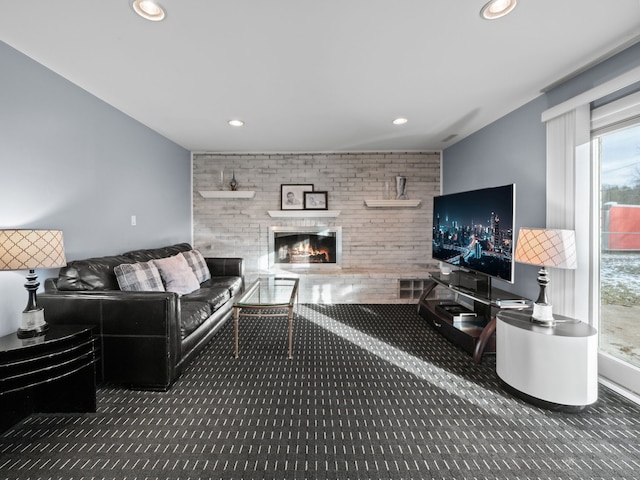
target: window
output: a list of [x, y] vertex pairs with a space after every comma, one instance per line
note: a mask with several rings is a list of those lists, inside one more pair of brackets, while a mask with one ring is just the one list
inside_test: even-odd
[[593, 254], [598, 256], [598, 274], [592, 283], [598, 304], [596, 309], [599, 334], [599, 373], [603, 377], [631, 392], [640, 393], [640, 287], [640, 94], [634, 94], [593, 110], [591, 116], [594, 180], [592, 190], [593, 206], [599, 213], [594, 232], [598, 240], [598, 245]]
[[600, 351], [632, 366], [640, 367], [640, 283], [640, 123], [595, 136], [594, 141], [594, 154], [599, 176], [600, 244], [599, 301]]

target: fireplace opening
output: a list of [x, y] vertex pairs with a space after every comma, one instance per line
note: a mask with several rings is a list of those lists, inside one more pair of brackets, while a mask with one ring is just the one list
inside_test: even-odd
[[276, 234], [275, 241], [275, 263], [336, 263], [336, 243], [335, 234], [324, 235], [307, 233], [305, 234], [291, 234], [282, 233]]
[[294, 267], [305, 266], [339, 266], [341, 262], [341, 233], [340, 228], [314, 227], [271, 227], [270, 232], [270, 257], [272, 266], [285, 265]]

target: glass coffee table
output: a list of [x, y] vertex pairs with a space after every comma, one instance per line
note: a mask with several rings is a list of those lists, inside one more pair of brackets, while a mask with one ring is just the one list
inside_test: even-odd
[[[235, 359], [239, 357], [239, 316], [260, 316], [267, 317], [288, 316], [288, 358], [292, 359], [293, 320], [295, 303], [297, 299], [299, 279], [295, 278], [265, 276], [253, 281], [244, 293], [234, 304]], [[267, 310], [283, 310], [283, 312], [271, 313], [249, 313], [250, 311]]]

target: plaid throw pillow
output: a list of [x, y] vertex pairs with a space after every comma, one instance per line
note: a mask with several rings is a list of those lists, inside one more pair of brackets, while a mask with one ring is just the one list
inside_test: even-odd
[[152, 260], [152, 261], [158, 269], [163, 282], [165, 286], [166, 291], [178, 293], [180, 295], [188, 294], [200, 288], [199, 282], [183, 255], [180, 253], [177, 255], [170, 257]]
[[205, 260], [203, 256], [199, 251], [194, 249], [186, 252], [182, 252], [182, 254], [193, 271], [200, 284], [210, 279], [211, 275]]
[[156, 266], [151, 261], [131, 264], [122, 264], [115, 267], [114, 269], [119, 287], [123, 291], [165, 291], [160, 274]]

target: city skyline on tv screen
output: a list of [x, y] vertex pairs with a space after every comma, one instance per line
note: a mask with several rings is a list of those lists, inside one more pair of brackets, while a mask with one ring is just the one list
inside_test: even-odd
[[501, 186], [434, 197], [433, 222], [433, 244], [432, 255], [434, 259], [492, 276], [509, 282], [513, 282], [513, 264], [512, 259], [515, 192], [515, 184]]

